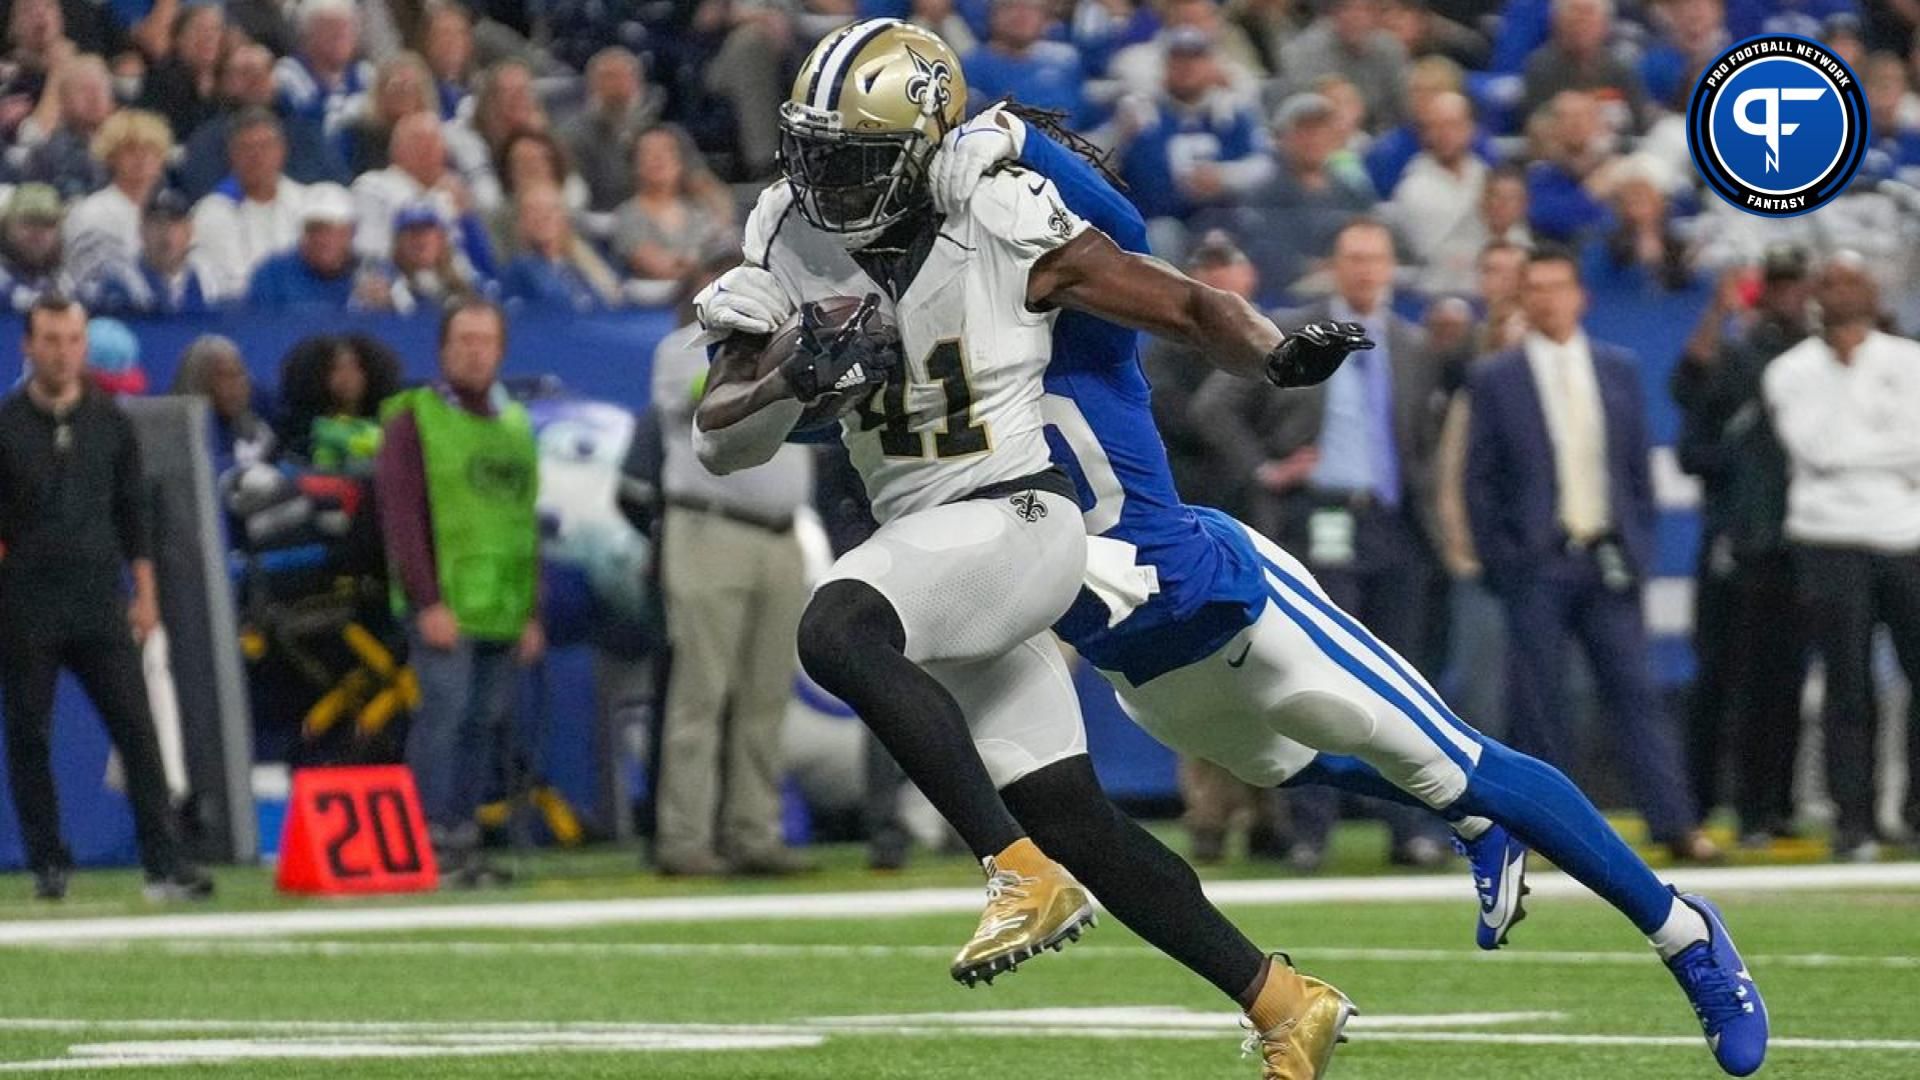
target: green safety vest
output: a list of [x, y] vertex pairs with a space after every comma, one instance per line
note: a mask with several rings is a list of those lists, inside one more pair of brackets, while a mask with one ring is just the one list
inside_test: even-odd
[[420, 437], [439, 582], [444, 603], [453, 611], [463, 634], [480, 640], [509, 641], [518, 637], [534, 613], [538, 571], [539, 527], [535, 508], [538, 482], [538, 457], [530, 419], [523, 406], [509, 402], [497, 417], [478, 416], [448, 401], [435, 389], [419, 388], [394, 396], [382, 407], [383, 422], [408, 409], [413, 413]]

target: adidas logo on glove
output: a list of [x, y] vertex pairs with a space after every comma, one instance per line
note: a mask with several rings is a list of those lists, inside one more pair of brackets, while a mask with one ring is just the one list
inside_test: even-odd
[[863, 364], [854, 363], [835, 383], [832, 389], [836, 392], [843, 391], [864, 382], [866, 378]]

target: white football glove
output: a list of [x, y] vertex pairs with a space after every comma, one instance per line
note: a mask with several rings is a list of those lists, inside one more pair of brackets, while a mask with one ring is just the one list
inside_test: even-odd
[[1023, 151], [1027, 130], [1024, 122], [1004, 110], [1002, 105], [997, 104], [947, 134], [928, 169], [934, 207], [942, 214], [954, 214], [965, 205], [985, 173], [1000, 161], [1018, 158]]
[[771, 272], [759, 267], [743, 264], [728, 271], [702, 289], [694, 301], [695, 312], [704, 332], [700, 339], [705, 343], [717, 342], [734, 333], [770, 334], [786, 323], [796, 308]]

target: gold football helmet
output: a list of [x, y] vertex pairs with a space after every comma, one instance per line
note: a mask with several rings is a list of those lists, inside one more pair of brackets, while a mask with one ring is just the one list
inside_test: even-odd
[[967, 92], [959, 58], [937, 35], [894, 18], [858, 21], [829, 35], [808, 56], [781, 111], [781, 158], [802, 215], [819, 229], [843, 234], [873, 232], [891, 225], [928, 202], [927, 165], [945, 134], [964, 120]]

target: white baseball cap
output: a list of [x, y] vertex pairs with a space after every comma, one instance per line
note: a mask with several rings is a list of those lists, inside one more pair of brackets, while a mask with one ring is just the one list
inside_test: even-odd
[[325, 182], [316, 184], [308, 188], [301, 214], [302, 225], [322, 224], [341, 225], [355, 225], [357, 215], [354, 201], [347, 189], [336, 183]]

